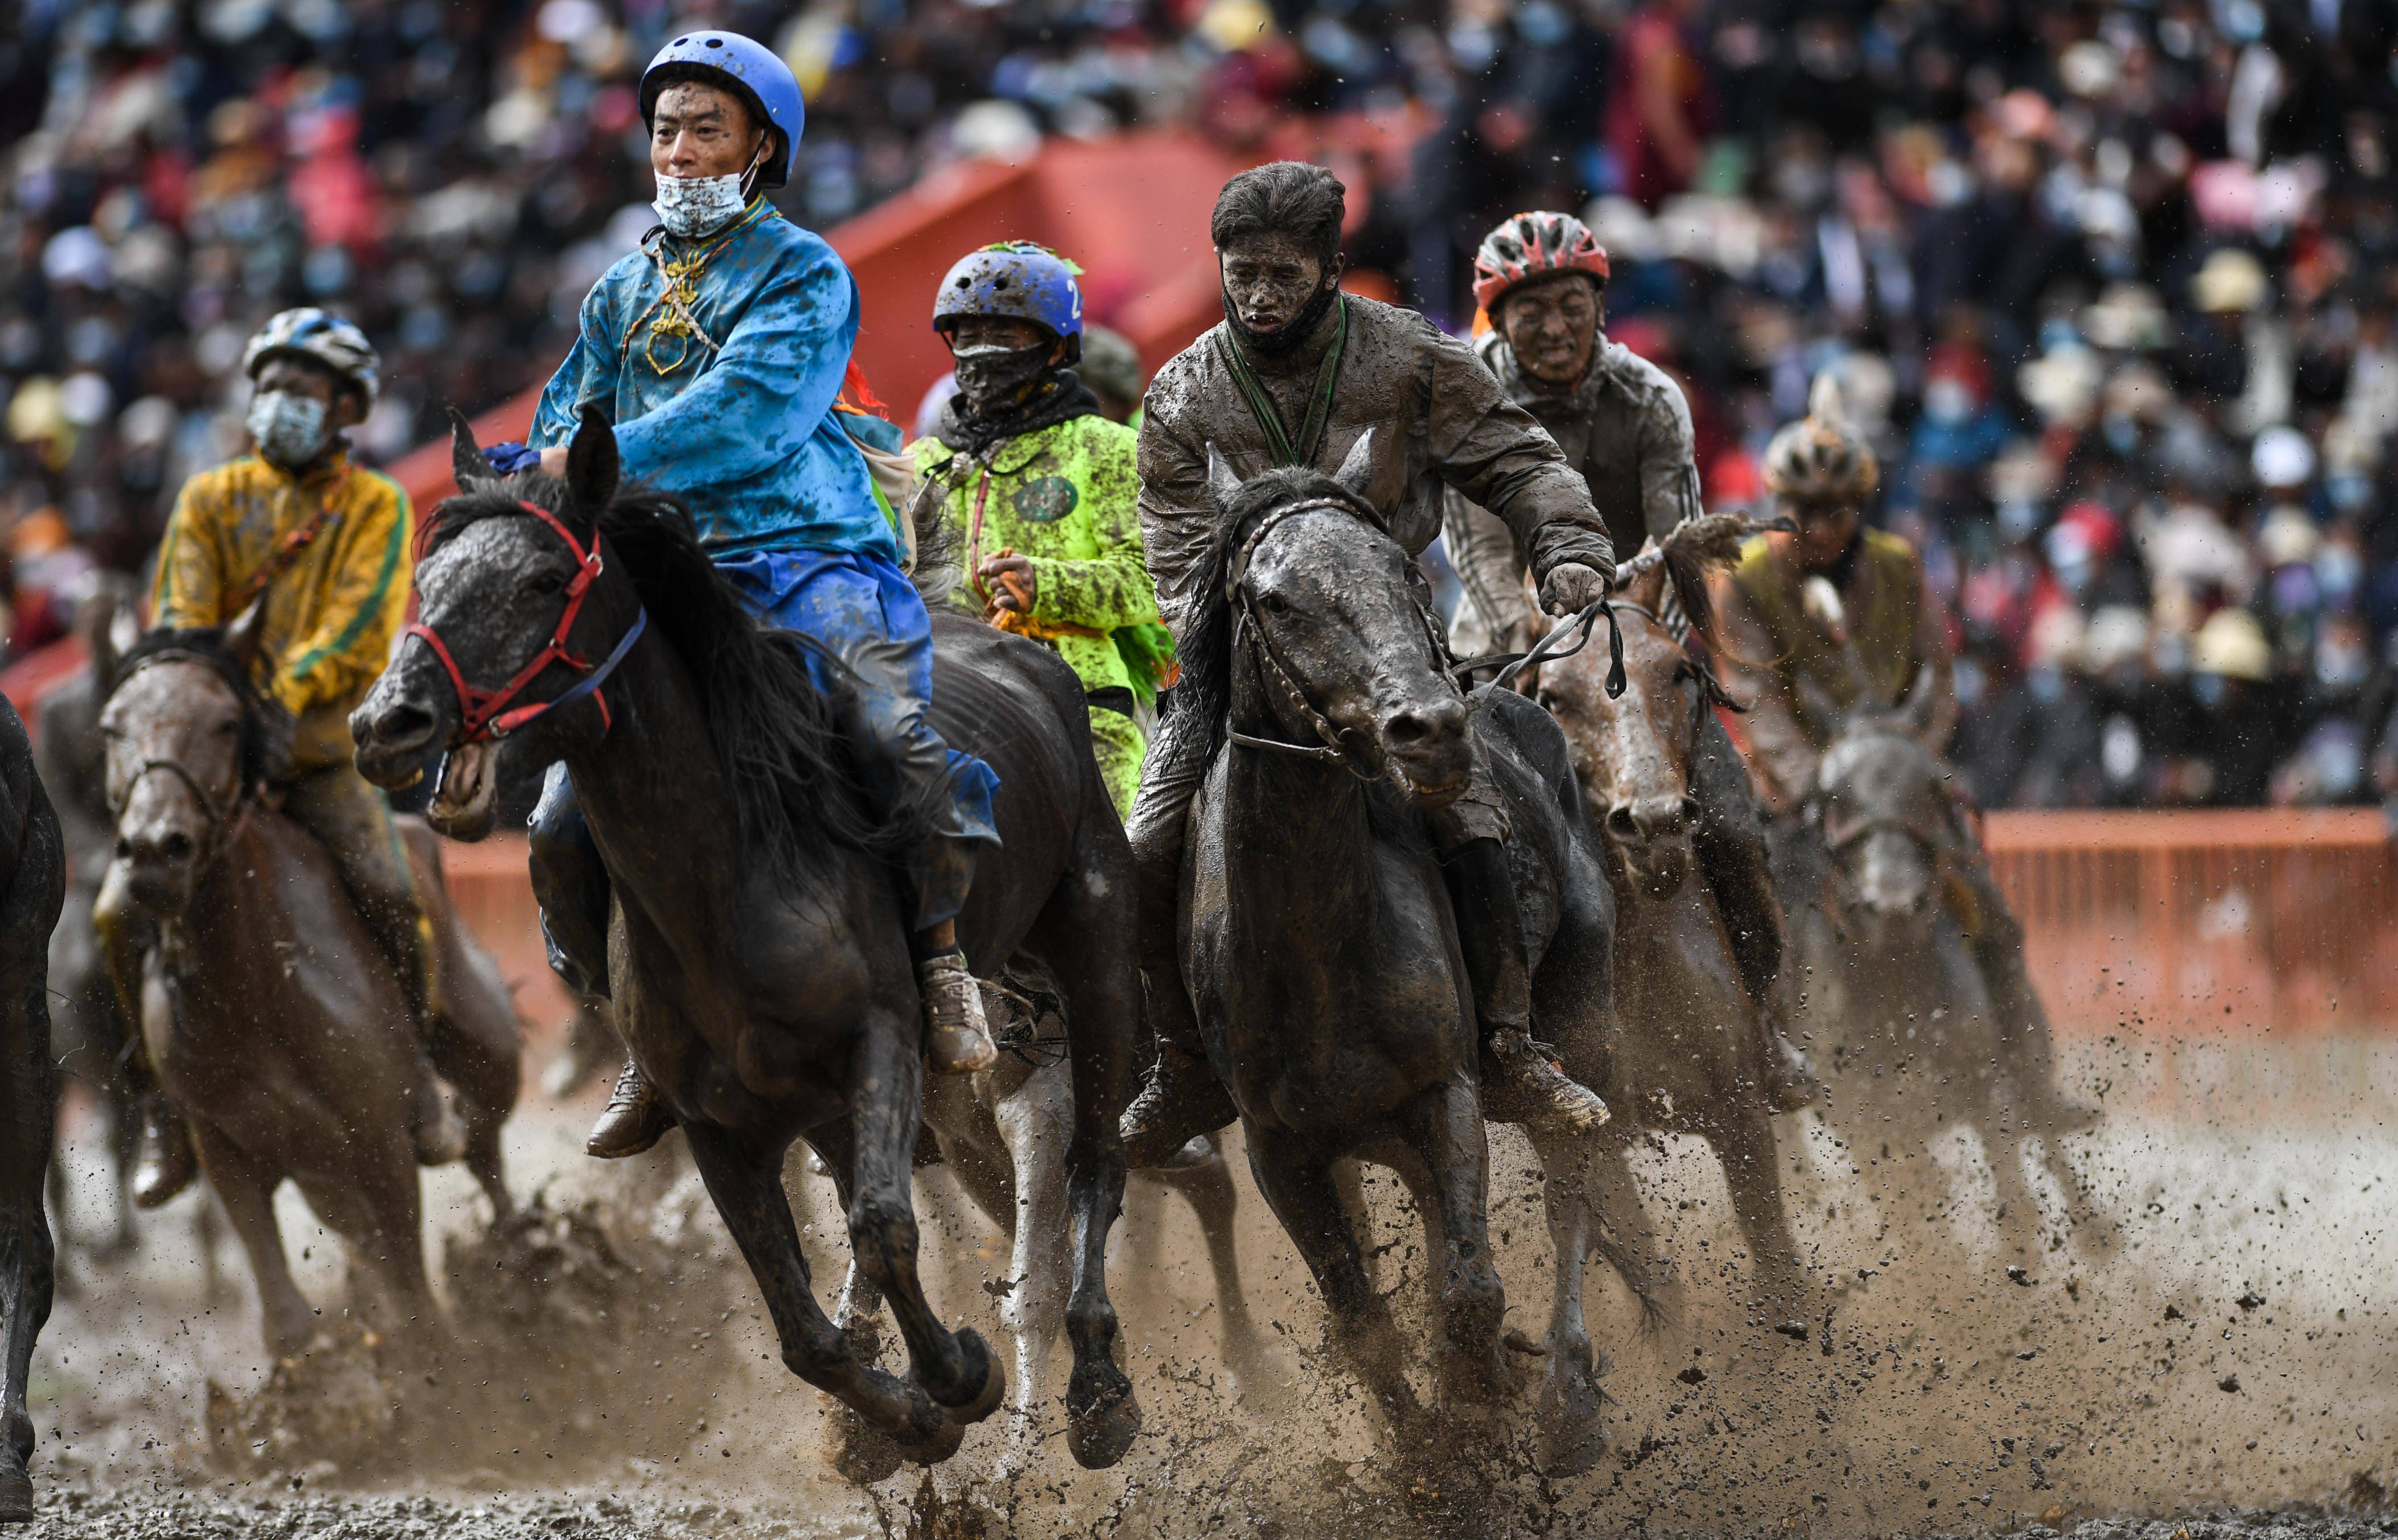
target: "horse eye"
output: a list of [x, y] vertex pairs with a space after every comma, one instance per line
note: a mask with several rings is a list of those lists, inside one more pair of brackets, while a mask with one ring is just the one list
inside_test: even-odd
[[565, 585], [565, 579], [553, 572], [545, 572], [534, 577], [529, 585], [534, 592], [546, 595], [561, 592]]
[[1277, 614], [1287, 613], [1289, 609], [1288, 601], [1278, 593], [1270, 592], [1263, 596], [1261, 603], [1268, 611]]

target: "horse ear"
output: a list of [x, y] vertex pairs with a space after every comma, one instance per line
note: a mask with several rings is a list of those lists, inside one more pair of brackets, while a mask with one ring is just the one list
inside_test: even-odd
[[90, 628], [88, 639], [91, 672], [102, 694], [113, 690], [122, 657], [140, 638], [139, 618], [122, 595], [111, 593], [95, 596], [95, 602], [104, 606], [99, 623]]
[[1207, 485], [1210, 496], [1219, 511], [1229, 508], [1243, 484], [1211, 439], [1207, 448]]
[[453, 405], [447, 409], [452, 432], [452, 477], [462, 493], [497, 481], [478, 444], [470, 423], [463, 412]]
[[1369, 426], [1352, 445], [1332, 478], [1336, 483], [1357, 498], [1364, 500], [1373, 474], [1373, 443], [1376, 431]]
[[569, 449], [567, 476], [573, 509], [587, 522], [594, 522], [614, 500], [620, 480], [621, 460], [613, 430], [607, 414], [596, 404], [586, 403], [581, 411], [581, 422]]
[[1899, 709], [1902, 719], [1910, 735], [1920, 737], [1928, 730], [1932, 717], [1933, 698], [1933, 671], [1929, 664], [1920, 667], [1908, 693]]
[[236, 618], [226, 629], [224, 640], [228, 653], [245, 673], [249, 671], [262, 648], [267, 611], [267, 600], [263, 595]]

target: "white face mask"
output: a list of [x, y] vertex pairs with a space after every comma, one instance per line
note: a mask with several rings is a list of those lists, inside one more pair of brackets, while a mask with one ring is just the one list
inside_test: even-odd
[[263, 456], [274, 464], [295, 470], [311, 463], [325, 446], [327, 435], [327, 410], [324, 402], [286, 391], [270, 391], [255, 395], [245, 422]]
[[758, 155], [744, 172], [714, 177], [682, 177], [661, 174], [656, 177], [657, 195], [653, 207], [669, 233], [682, 239], [697, 238], [714, 232], [743, 212], [749, 186], [764, 155], [766, 143], [761, 140]]

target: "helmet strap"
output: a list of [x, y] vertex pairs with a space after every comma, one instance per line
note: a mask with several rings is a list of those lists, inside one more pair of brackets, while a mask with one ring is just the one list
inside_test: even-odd
[[759, 146], [750, 162], [742, 174], [740, 190], [745, 205], [754, 194], [766, 154], [772, 143], [774, 130], [771, 126], [761, 127]]

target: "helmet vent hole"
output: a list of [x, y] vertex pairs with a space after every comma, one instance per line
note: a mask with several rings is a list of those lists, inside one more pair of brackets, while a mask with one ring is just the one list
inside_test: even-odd
[[994, 279], [993, 286], [994, 290], [1003, 290], [1006, 288], [1009, 281], [1006, 276], [1003, 275]]
[[673, 46], [678, 47], [683, 46], [689, 42], [688, 36], [677, 38]]
[[712, 48], [721, 48], [723, 45], [721, 38], [708, 38], [706, 46]]

